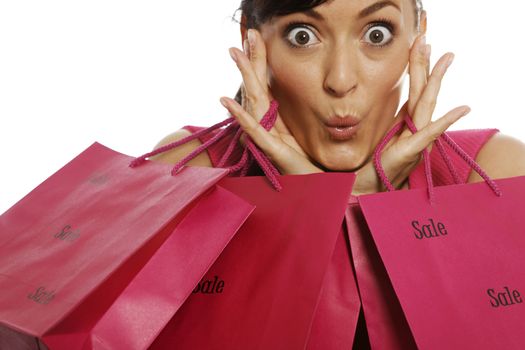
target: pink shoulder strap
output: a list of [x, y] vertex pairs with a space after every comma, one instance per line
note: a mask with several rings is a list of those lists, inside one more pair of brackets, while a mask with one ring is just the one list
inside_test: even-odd
[[[450, 131], [446, 132], [471, 158], [475, 159], [481, 149], [490, 138], [500, 130], [497, 129], [474, 129], [470, 130], [464, 130]], [[433, 146], [430, 156], [432, 171], [432, 179], [435, 186], [450, 185], [456, 183], [443, 157], [439, 154], [437, 147]], [[453, 165], [457, 171], [460, 183], [466, 183], [472, 169], [468, 164], [464, 162], [460, 156], [445, 146], [445, 149]], [[422, 162], [413, 170], [409, 177], [409, 188], [426, 188], [425, 166]]]

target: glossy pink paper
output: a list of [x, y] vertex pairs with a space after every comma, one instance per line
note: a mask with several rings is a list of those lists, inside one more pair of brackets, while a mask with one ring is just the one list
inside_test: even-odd
[[523, 207], [525, 195], [525, 177], [495, 180], [504, 194], [499, 198], [484, 183], [435, 187], [435, 205], [429, 205], [426, 190], [399, 191], [361, 196], [359, 201], [378, 250], [392, 283], [418, 347], [422, 349], [523, 349], [525, 345], [523, 326], [525, 322], [525, 275], [523, 268], [525, 253], [525, 218]]
[[120, 295], [97, 323], [91, 332], [91, 342], [85, 344], [84, 349], [146, 349], [174, 315], [191, 293], [196, 283], [201, 279], [254, 208], [227, 190], [218, 187], [200, 198], [196, 204]]
[[355, 337], [360, 337], [362, 342], [369, 342], [372, 349], [396, 350], [408, 350], [417, 348], [402, 310], [380, 256], [376, 248], [356, 197], [352, 197], [346, 215], [346, 220], [350, 241], [352, 259], [359, 288], [359, 293], [366, 326], [366, 333], [358, 333]]
[[306, 349], [311, 350], [329, 350], [350, 349], [353, 343], [361, 305], [351, 260], [347, 231], [343, 227], [339, 233], [331, 260], [326, 271], [312, 325]]
[[[4, 291], [0, 303], [0, 325], [44, 341], [54, 349], [79, 348], [87, 343], [94, 326], [97, 334], [105, 334], [101, 326], [104, 322], [100, 319], [112, 305], [117, 306], [122, 292], [129, 297], [152, 297], [146, 293], [129, 293], [130, 282], [168, 238], [167, 244], [173, 241], [171, 234], [187, 213], [201, 208], [197, 199], [207, 192], [226, 174], [225, 170], [204, 168], [187, 168], [175, 177], [170, 176], [170, 165], [150, 162], [133, 169], [128, 167], [132, 158], [113, 151], [99, 144], [95, 143], [39, 186], [0, 217], [0, 289]], [[157, 286], [150, 290], [156, 297], [181, 298], [191, 292], [191, 280], [197, 281], [235, 233], [235, 222], [239, 227], [253, 207], [224, 190], [207, 193], [208, 206], [240, 204], [231, 208], [232, 224], [222, 229], [221, 220], [215, 222], [217, 231], [208, 234], [217, 242], [203, 250], [205, 254], [196, 256], [195, 270], [182, 263], [170, 267], [174, 275], [185, 273], [168, 282], [189, 279], [175, 291]], [[120, 309], [119, 316], [109, 313], [105, 316], [133, 326], [157, 315], [153, 307], [146, 314], [138, 299], [128, 313]], [[152, 327], [140, 329], [129, 327], [126, 335], [114, 332], [113, 337], [126, 337], [131, 343], [133, 331], [136, 338], [152, 332], [154, 337], [164, 325], [152, 321]], [[193, 241], [178, 237], [178, 242], [190, 245], [180, 249], [199, 249], [203, 246], [199, 240]], [[14, 336], [12, 331], [1, 331], [0, 343], [3, 347]], [[173, 310], [163, 308], [162, 317], [171, 317]], [[153, 278], [150, 273], [142, 272], [143, 282]], [[151, 261], [159, 268], [163, 263], [156, 257]], [[159, 277], [169, 272], [159, 269]]]
[[156, 340], [151, 349], [231, 349], [304, 349], [307, 343], [322, 284], [337, 240], [340, 236], [344, 215], [354, 178], [353, 174], [324, 173], [299, 176], [279, 176], [283, 189], [280, 193], [270, 187], [265, 177], [225, 178], [219, 184], [257, 207], [202, 280], [201, 286], [207, 281], [220, 281], [222, 288], [197, 288]]

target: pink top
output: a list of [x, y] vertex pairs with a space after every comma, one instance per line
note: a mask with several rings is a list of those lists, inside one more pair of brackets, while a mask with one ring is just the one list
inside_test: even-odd
[[[475, 159], [481, 149], [490, 138], [500, 130], [497, 129], [473, 129], [469, 130], [464, 130], [450, 131], [446, 132], [471, 158]], [[454, 184], [454, 180], [445, 162], [437, 150], [437, 147], [433, 147], [430, 156], [432, 168], [432, 178], [435, 186], [440, 186]], [[472, 169], [468, 164], [464, 162], [460, 156], [446, 147], [444, 147], [458, 173], [461, 183], [467, 183], [469, 177]], [[409, 188], [425, 188], [427, 185], [424, 170], [424, 164], [422, 163], [415, 168], [409, 177]]]
[[[468, 155], [475, 159], [483, 146], [499, 129], [473, 129], [467, 130], [448, 131], [447, 135], [451, 137]], [[430, 156], [432, 168], [432, 177], [435, 186], [449, 185], [455, 183], [453, 178], [445, 162], [437, 150], [437, 147], [433, 147]], [[227, 135], [207, 150], [209, 156], [212, 164], [215, 168], [219, 162], [233, 136], [234, 135]], [[445, 146], [445, 149], [458, 173], [461, 183], [466, 183], [472, 169], [455, 153]], [[411, 172], [409, 179], [409, 188], [422, 188], [426, 187], [426, 181], [423, 162]], [[234, 149], [231, 160], [225, 164], [226, 167], [234, 165], [240, 159], [243, 149], [239, 146]], [[255, 162], [247, 175], [264, 175]], [[191, 126], [185, 126], [184, 128], [192, 133], [204, 129], [203, 127]], [[213, 137], [214, 133], [199, 138], [203, 143]]]

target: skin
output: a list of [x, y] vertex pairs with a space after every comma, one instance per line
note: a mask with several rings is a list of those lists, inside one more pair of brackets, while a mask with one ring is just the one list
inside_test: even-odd
[[[383, 135], [391, 126], [400, 101], [403, 80], [408, 64], [410, 48], [417, 34], [414, 24], [412, 0], [394, 2], [401, 10], [389, 5], [362, 19], [358, 19], [358, 13], [373, 2], [368, 0], [352, 1], [339, 0], [319, 6], [316, 10], [324, 16], [326, 20], [312, 19], [301, 13], [291, 14], [262, 25], [259, 32], [265, 45], [270, 86], [274, 98], [280, 102], [280, 116], [297, 142], [313, 163], [324, 170], [354, 171], [362, 167]], [[332, 115], [355, 115], [360, 121], [358, 134], [347, 142], [333, 142], [323, 122]], [[393, 22], [398, 32], [389, 45], [381, 48], [371, 44], [369, 23], [385, 17]], [[309, 44], [299, 48], [288, 48], [287, 41], [293, 41], [293, 33], [306, 33], [309, 37]], [[281, 38], [289, 21], [298, 21], [310, 24], [310, 28], [295, 27], [288, 39]], [[389, 31], [386, 27], [377, 25], [371, 29]]]
[[[385, 133], [408, 112], [419, 131], [414, 134], [406, 130], [388, 144], [381, 158], [386, 174], [397, 188], [406, 187], [406, 178], [421, 159], [421, 152], [432, 145], [433, 141], [451, 125], [471, 110], [468, 106], [457, 107], [432, 123], [432, 118], [443, 78], [453, 59], [453, 53], [443, 55], [430, 72], [430, 46], [425, 43], [426, 13], [422, 13], [419, 31], [416, 27], [412, 0], [392, 0], [393, 6], [386, 6], [360, 19], [358, 14], [378, 0], [335, 0], [314, 8], [327, 20], [315, 19], [299, 13], [278, 17], [246, 33], [242, 24], [243, 51], [231, 47], [230, 52], [243, 77], [243, 106], [228, 97], [221, 98], [221, 102], [238, 121], [244, 130], [284, 174], [300, 174], [324, 171], [351, 171], [358, 172], [353, 194], [373, 193], [384, 190], [371, 162], [371, 154]], [[479, 153], [477, 160], [486, 172], [496, 178], [525, 174], [525, 145], [502, 134], [491, 139]], [[345, 141], [338, 141], [331, 138], [324, 124], [331, 115], [354, 114], [360, 122], [355, 137]], [[273, 99], [279, 101], [279, 115], [275, 126], [269, 133], [258, 124]], [[160, 156], [160, 160], [174, 162], [199, 145], [196, 141], [173, 153]], [[409, 98], [397, 114], [403, 82], [408, 72], [410, 81]], [[384, 47], [373, 46], [370, 35], [373, 30], [380, 30], [386, 36], [382, 43], [393, 40]], [[299, 43], [293, 39], [300, 32], [306, 39], [302, 48], [291, 48], [287, 42]], [[294, 27], [287, 37], [285, 29], [289, 21], [299, 21], [308, 27]], [[392, 33], [384, 25], [376, 24], [370, 30], [370, 25], [384, 19], [391, 21], [395, 28]], [[211, 166], [209, 158], [203, 153], [193, 164]], [[163, 140], [159, 145], [167, 143], [184, 136], [187, 132], [180, 132]], [[472, 174], [468, 181], [480, 181], [479, 177]]]

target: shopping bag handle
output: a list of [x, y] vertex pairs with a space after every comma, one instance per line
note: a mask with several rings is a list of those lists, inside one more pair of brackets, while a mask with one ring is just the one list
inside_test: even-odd
[[[217, 167], [223, 167], [230, 158], [234, 149], [244, 132], [235, 118], [231, 117], [210, 127], [198, 131], [182, 139], [158, 148], [151, 152], [145, 154], [136, 158], [130, 163], [129, 167], [135, 167], [145, 162], [147, 158], [163, 153], [194, 140], [202, 136], [210, 133], [217, 129], [222, 128], [217, 134], [207, 141], [202, 144], [181, 160], [174, 165], [171, 174], [175, 175], [190, 161], [226, 136], [234, 134], [233, 138], [229, 144], [225, 153], [217, 165]], [[227, 168], [231, 175], [238, 173], [239, 176], [245, 176], [253, 162], [256, 161], [274, 188], [278, 191], [282, 191], [282, 186], [277, 177], [280, 173], [267, 157], [247, 134], [241, 158], [236, 164]], [[277, 112], [279, 104], [276, 100], [271, 100], [269, 108], [259, 123], [268, 131], [274, 126], [277, 118]]]
[[[434, 142], [434, 143], [452, 175], [456, 184], [461, 183], [457, 172], [450, 158], [446, 152], [441, 141], [443, 141], [457, 154], [474, 170], [478, 173], [497, 196], [501, 196], [502, 192], [494, 181], [486, 173], [475, 160], [470, 157], [452, 138], [443, 132]], [[394, 187], [388, 178], [381, 163], [381, 154], [384, 148], [387, 144], [399, 131], [403, 129], [403, 125], [406, 124], [408, 128], [413, 134], [418, 131], [410, 116], [406, 114], [403, 120], [396, 124], [385, 136], [375, 149], [373, 156], [373, 161], [377, 174], [388, 191], [395, 191]], [[433, 187], [434, 188], [432, 177], [430, 154], [426, 148], [422, 151], [424, 163], [425, 175], [427, 182], [427, 188], [430, 202], [432, 203], [434, 199]]]

